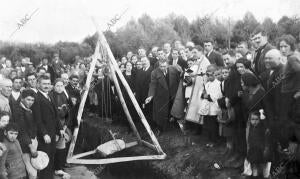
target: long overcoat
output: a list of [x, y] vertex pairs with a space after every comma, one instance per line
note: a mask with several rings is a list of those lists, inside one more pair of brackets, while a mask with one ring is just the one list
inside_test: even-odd
[[170, 110], [172, 106], [172, 102], [175, 98], [178, 87], [178, 86], [180, 79], [180, 73], [177, 68], [173, 66], [169, 66], [167, 72], [168, 70], [166, 77], [160, 68], [157, 68], [151, 72], [151, 82], [149, 88], [148, 96], [153, 96], [153, 119], [156, 123], [158, 125], [164, 129], [165, 129], [169, 118]]

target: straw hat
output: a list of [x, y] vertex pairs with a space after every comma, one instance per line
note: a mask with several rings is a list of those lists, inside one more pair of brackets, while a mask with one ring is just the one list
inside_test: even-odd
[[36, 158], [31, 158], [31, 163], [34, 168], [38, 170], [42, 170], [47, 167], [47, 166], [49, 162], [49, 158], [47, 154], [45, 152], [41, 151], [37, 151], [38, 155]]

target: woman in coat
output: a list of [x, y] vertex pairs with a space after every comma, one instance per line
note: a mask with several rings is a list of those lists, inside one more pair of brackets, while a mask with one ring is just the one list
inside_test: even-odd
[[[70, 108], [69, 106], [70, 102], [68, 97], [64, 91], [64, 83], [62, 79], [61, 78], [57, 78], [54, 83], [54, 90], [49, 94], [52, 98], [56, 108], [60, 124], [66, 132], [69, 121], [69, 116]], [[55, 160], [55, 174], [61, 176], [65, 176], [69, 175], [69, 174], [63, 171], [64, 166], [66, 159], [66, 150], [67, 152], [66, 141], [65, 136], [60, 136], [57, 140], [56, 147]]]

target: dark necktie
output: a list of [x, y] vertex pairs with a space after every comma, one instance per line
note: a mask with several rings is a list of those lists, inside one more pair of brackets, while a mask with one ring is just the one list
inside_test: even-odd
[[255, 73], [259, 74], [257, 73], [259, 73], [258, 70], [259, 70], [258, 67], [259, 63], [259, 59], [261, 55], [261, 53], [263, 49], [264, 48], [259, 48], [256, 52], [256, 54], [254, 60], [254, 69]]

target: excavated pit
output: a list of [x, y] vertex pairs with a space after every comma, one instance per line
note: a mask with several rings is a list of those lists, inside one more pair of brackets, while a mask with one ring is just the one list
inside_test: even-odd
[[[167, 158], [163, 160], [147, 161], [135, 161], [103, 165], [86, 165], [97, 177], [106, 179], [107, 178], [141, 179], [146, 178], [162, 179], [177, 178], [214, 178], [219, 179], [238, 178], [242, 178], [240, 174], [242, 168], [225, 168], [221, 170], [217, 170], [212, 167], [214, 162], [218, 161], [222, 158], [222, 154], [226, 147], [223, 144], [213, 149], [209, 149], [205, 148], [206, 139], [198, 135], [189, 135], [185, 136], [178, 128], [174, 128], [158, 137], [158, 140], [162, 148], [167, 155]], [[115, 133], [117, 133], [116, 138], [122, 139], [126, 142], [131, 142], [136, 140], [136, 138], [132, 133], [128, 134], [128, 127], [120, 122], [107, 122], [99, 118], [88, 118], [82, 123], [74, 153], [84, 152], [95, 149], [98, 145], [113, 139], [109, 131], [110, 130]], [[114, 154], [109, 157], [121, 157], [145, 155], [153, 155], [158, 153], [144, 146], [138, 145]], [[145, 131], [139, 126], [137, 126], [141, 135], [142, 139], [150, 142], [149, 137]], [[89, 158], [101, 158], [99, 155], [95, 154]]]

